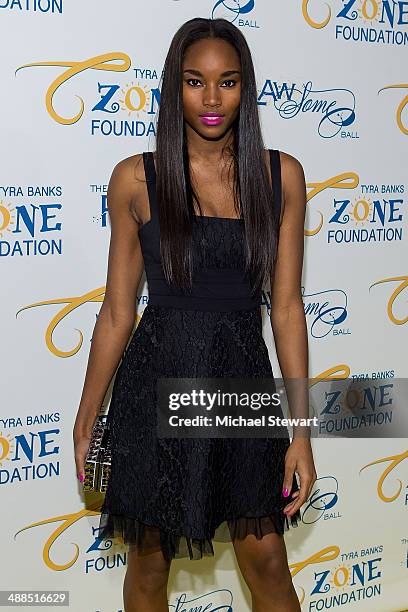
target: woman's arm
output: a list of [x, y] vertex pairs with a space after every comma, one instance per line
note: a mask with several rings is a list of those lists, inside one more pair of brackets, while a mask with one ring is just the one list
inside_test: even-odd
[[[279, 244], [276, 264], [274, 272], [271, 277], [271, 309], [270, 316], [275, 342], [279, 364], [284, 379], [293, 380], [306, 380], [308, 376], [308, 342], [304, 308], [301, 292], [304, 246], [304, 230], [306, 199], [306, 191], [304, 174], [302, 166], [298, 160], [282, 151], [281, 162], [283, 212], [279, 235]], [[290, 406], [294, 412], [299, 412], [301, 406]]]
[[[296, 158], [282, 152], [281, 159], [282, 186], [284, 207], [280, 230], [278, 252], [275, 269], [271, 279], [271, 308], [270, 317], [279, 364], [284, 380], [289, 402], [290, 416], [294, 418], [309, 418], [308, 395], [308, 342], [304, 308], [301, 292], [301, 287], [304, 247], [304, 229], [306, 202], [306, 190], [304, 172], [301, 164]], [[296, 499], [286, 506], [285, 510], [290, 517], [306, 501], [316, 477], [310, 442], [309, 429], [293, 426], [293, 440], [286, 455], [285, 466], [284, 495], [289, 496], [292, 484], [294, 470], [298, 472], [301, 482], [300, 492], [292, 494]]]
[[94, 329], [81, 398], [73, 430], [77, 476], [81, 480], [81, 476], [93, 426], [112, 378], [115, 373], [124, 351], [136, 320], [137, 294], [144, 266], [138, 234], [139, 226], [131, 212], [131, 204], [137, 200], [141, 190], [141, 183], [144, 179], [142, 172], [142, 160], [140, 155], [136, 155], [119, 162], [114, 168], [109, 183], [107, 197], [108, 208], [111, 224], [111, 233], [108, 262], [107, 280], [104, 300]]

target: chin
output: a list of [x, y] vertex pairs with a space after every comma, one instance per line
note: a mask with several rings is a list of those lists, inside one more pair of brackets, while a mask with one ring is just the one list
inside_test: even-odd
[[206, 140], [211, 140], [215, 141], [220, 140], [225, 136], [226, 132], [226, 130], [215, 132], [214, 130], [210, 131], [210, 130], [206, 133], [201, 133], [201, 136]]
[[229, 124], [227, 125], [223, 124], [219, 126], [214, 126], [206, 127], [200, 123], [199, 125], [192, 127], [199, 135], [208, 140], [217, 140], [223, 137], [230, 128], [232, 126]]

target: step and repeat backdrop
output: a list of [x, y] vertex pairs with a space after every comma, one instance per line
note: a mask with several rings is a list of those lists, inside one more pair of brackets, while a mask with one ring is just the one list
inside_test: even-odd
[[[127, 546], [99, 541], [97, 527], [101, 496], [84, 496], [75, 475], [72, 429], [80, 397], [94, 327], [104, 295], [110, 233], [106, 196], [110, 174], [118, 160], [155, 147], [155, 121], [160, 102], [159, 80], [171, 37], [183, 22], [195, 16], [227, 18], [243, 31], [251, 47], [257, 75], [259, 108], [266, 145], [294, 155], [304, 166], [308, 195], [302, 289], [309, 334], [311, 377], [359, 378], [375, 389], [407, 375], [408, 300], [407, 226], [408, 74], [407, 70], [408, 2], [364, 0], [194, 0], [87, 0], [0, 0], [1, 55], [0, 138], [2, 151], [0, 174], [1, 359], [0, 472], [2, 565], [0, 590], [69, 591], [70, 609], [76, 612], [123, 612], [122, 584], [127, 562]], [[312, 439], [318, 478], [302, 511], [302, 522], [285, 533], [290, 569], [303, 610], [343, 609], [376, 612], [400, 612], [408, 607], [408, 443], [405, 437], [347, 438], [345, 425], [333, 412], [332, 421], [337, 437]], [[215, 542], [215, 557], [200, 560], [176, 559], [172, 566], [169, 587], [169, 610], [250, 610], [250, 593], [240, 576], [231, 543]], [[269, 321], [270, 293], [264, 288], [264, 331], [275, 373], [280, 375]], [[388, 406], [375, 400], [366, 413], [381, 422], [387, 417]], [[137, 295], [139, 318], [149, 300], [145, 277]]]

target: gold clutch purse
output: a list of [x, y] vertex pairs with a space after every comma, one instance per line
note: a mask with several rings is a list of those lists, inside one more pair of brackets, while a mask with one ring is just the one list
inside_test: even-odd
[[88, 452], [85, 460], [83, 490], [87, 491], [104, 492], [106, 491], [111, 469], [111, 432], [107, 414], [100, 414], [95, 421], [92, 432]]

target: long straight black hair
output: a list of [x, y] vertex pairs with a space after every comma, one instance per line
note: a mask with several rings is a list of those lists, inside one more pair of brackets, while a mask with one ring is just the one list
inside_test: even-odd
[[194, 18], [183, 24], [173, 37], [165, 62], [162, 80], [160, 105], [157, 122], [156, 151], [158, 217], [160, 228], [160, 249], [164, 273], [167, 281], [183, 287], [191, 288], [193, 269], [191, 241], [194, 210], [193, 196], [199, 204], [191, 186], [189, 157], [183, 115], [183, 61], [186, 50], [193, 43], [204, 38], [221, 38], [236, 48], [241, 64], [241, 93], [239, 115], [233, 125], [233, 145], [231, 153], [233, 172], [233, 189], [235, 205], [244, 223], [246, 238], [246, 271], [251, 274], [253, 292], [260, 289], [271, 273], [276, 260], [277, 244], [277, 231], [274, 212], [274, 199], [265, 164], [264, 147], [258, 112], [256, 81], [251, 53], [245, 38], [238, 28], [225, 19]]

